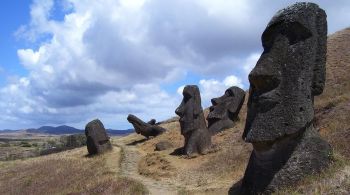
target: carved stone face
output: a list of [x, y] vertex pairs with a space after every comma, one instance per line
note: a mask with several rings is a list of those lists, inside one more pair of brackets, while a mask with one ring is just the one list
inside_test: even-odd
[[330, 164], [331, 146], [322, 139], [311, 123], [314, 117], [313, 102], [314, 96], [322, 93], [325, 82], [325, 70], [327, 29], [325, 12], [313, 3], [299, 2], [278, 12], [271, 20], [262, 36], [264, 51], [254, 68], [249, 75], [250, 87], [247, 118], [243, 138], [254, 146], [240, 188], [240, 194], [270, 194], [281, 188], [294, 185], [306, 175], [319, 172]]
[[194, 85], [188, 85], [184, 88], [183, 93], [183, 99], [181, 103], [175, 112], [180, 118], [179, 122], [181, 127], [181, 132], [183, 135], [188, 133], [194, 130], [202, 127], [204, 121], [204, 126], [205, 128], [205, 123], [204, 118], [199, 115], [203, 113], [203, 111], [201, 106], [201, 102], [200, 93], [198, 87]]
[[134, 128], [136, 133], [143, 135], [148, 138], [150, 137], [148, 136], [156, 136], [164, 132], [165, 130], [165, 129], [161, 127], [156, 125], [156, 120], [154, 119], [151, 120], [147, 123], [143, 121], [134, 115], [130, 114], [129, 114], [127, 118], [128, 122], [130, 122], [133, 126]]
[[245, 96], [245, 92], [241, 89], [238, 87], [232, 87], [228, 89], [227, 89], [224, 94], [220, 97], [211, 99], [212, 105], [209, 109], [210, 109], [210, 111], [207, 118], [208, 122], [208, 127], [211, 132], [214, 133], [218, 132], [225, 128], [228, 128], [233, 126], [233, 121], [236, 120], [236, 119], [244, 101]]
[[127, 118], [128, 122], [132, 124], [135, 129], [135, 132], [139, 134], [141, 132], [140, 129], [142, 129], [146, 128], [146, 124], [141, 120], [135, 116], [131, 114], [129, 114]]
[[247, 142], [262, 144], [271, 143], [277, 139], [286, 136], [298, 133], [307, 127], [312, 121], [314, 117], [313, 102], [314, 96], [322, 93], [324, 87], [325, 73], [325, 62], [327, 26], [325, 18], [325, 13], [322, 11], [305, 11], [305, 9], [318, 9], [318, 7], [310, 7], [299, 9], [302, 4], [297, 4], [293, 7], [289, 7], [277, 13], [272, 19], [268, 25], [262, 36], [262, 41], [264, 50], [254, 69], [249, 74], [250, 87], [247, 118], [243, 137]]
[[212, 105], [210, 108], [210, 112], [208, 116], [208, 120], [227, 119], [234, 120], [233, 116], [236, 112], [242, 99], [244, 99], [244, 91], [241, 89], [237, 87], [231, 87], [225, 91], [224, 95], [220, 97], [211, 99]]
[[109, 139], [109, 138], [103, 125], [101, 121], [97, 119], [88, 123], [85, 128], [85, 134], [87, 138], [87, 148], [89, 153], [92, 154], [101, 153], [109, 149], [111, 149], [111, 145]]

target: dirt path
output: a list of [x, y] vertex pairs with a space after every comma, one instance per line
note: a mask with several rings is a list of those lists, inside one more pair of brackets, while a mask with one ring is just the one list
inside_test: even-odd
[[120, 150], [121, 151], [120, 147], [113, 146], [113, 150], [109, 153], [111, 154], [106, 155], [105, 164], [109, 171], [115, 173], [116, 173], [116, 176], [120, 170], [119, 164], [121, 154]]
[[151, 195], [176, 195], [178, 191], [178, 187], [172, 184], [172, 182], [163, 180], [159, 181], [140, 175], [138, 171], [138, 163], [143, 156], [137, 149], [135, 146], [126, 145], [125, 143], [119, 143], [118, 145], [121, 149], [122, 158], [121, 163], [121, 167], [120, 172], [121, 176], [123, 176], [131, 178], [136, 180], [142, 183], [146, 186], [149, 191]]

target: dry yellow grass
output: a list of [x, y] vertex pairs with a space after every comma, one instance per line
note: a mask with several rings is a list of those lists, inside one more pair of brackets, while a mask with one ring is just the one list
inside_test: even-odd
[[141, 184], [126, 178], [118, 178], [119, 164], [119, 153], [120, 149], [115, 147], [111, 152], [101, 155], [90, 157], [86, 157], [87, 151], [85, 147], [51, 155], [24, 160], [18, 160], [11, 162], [0, 162], [0, 194], [85, 194], [142, 194], [146, 191]]
[[141, 175], [148, 176], [154, 179], [159, 180], [164, 177], [169, 177], [176, 173], [176, 172], [175, 168], [171, 165], [171, 163], [159, 154], [157, 153], [150, 153], [152, 154], [148, 154], [143, 158], [142, 158], [138, 164], [138, 170]]

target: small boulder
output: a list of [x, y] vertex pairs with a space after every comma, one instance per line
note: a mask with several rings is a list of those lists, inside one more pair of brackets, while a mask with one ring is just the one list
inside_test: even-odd
[[173, 146], [170, 142], [166, 141], [162, 141], [158, 142], [155, 146], [155, 151], [161, 151], [166, 150], [172, 148], [173, 148]]

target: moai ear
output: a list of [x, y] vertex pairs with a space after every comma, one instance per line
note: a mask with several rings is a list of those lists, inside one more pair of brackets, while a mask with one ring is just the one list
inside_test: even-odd
[[236, 112], [238, 108], [239, 104], [238, 106], [238, 103], [234, 102], [232, 102], [230, 106], [228, 108], [228, 112], [230, 112], [232, 114]]
[[234, 99], [232, 103], [234, 105], [230, 106], [229, 105], [228, 111], [231, 113], [235, 113], [240, 110], [244, 102], [245, 98], [245, 91], [239, 88], [237, 88], [235, 92], [235, 94]]
[[193, 105], [193, 113], [196, 117], [197, 116], [203, 111], [201, 105], [201, 99], [199, 90], [197, 89], [195, 93], [194, 92], [194, 97], [191, 98], [194, 98]]
[[325, 11], [321, 9], [319, 9], [317, 13], [316, 24], [317, 32], [318, 36], [317, 45], [318, 50], [316, 52], [316, 57], [314, 66], [313, 71], [312, 92], [312, 95], [315, 96], [320, 95], [323, 91], [325, 85], [326, 67], [326, 63], [327, 41], [327, 25], [326, 16], [327, 18]]
[[197, 104], [198, 105], [194, 105], [193, 112], [195, 116], [196, 114], [196, 116], [200, 114], [202, 111], [200, 103], [199, 105]]

